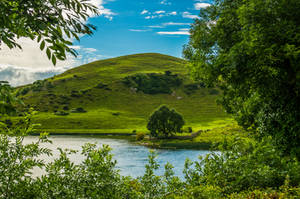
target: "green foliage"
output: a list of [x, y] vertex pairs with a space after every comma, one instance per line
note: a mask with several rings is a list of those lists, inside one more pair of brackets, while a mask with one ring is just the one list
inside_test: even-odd
[[16, 103], [21, 103], [21, 102], [13, 93], [12, 94], [13, 90], [8, 83], [9, 82], [4, 81], [0, 81], [0, 116], [3, 115], [11, 115], [16, 113]]
[[188, 95], [195, 93], [198, 89], [199, 90], [200, 87], [202, 87], [202, 88], [206, 86], [201, 85], [203, 86], [200, 85], [202, 84], [192, 83], [194, 84], [190, 84], [184, 85], [184, 92]]
[[45, 50], [48, 58], [55, 65], [57, 60], [66, 60], [66, 53], [70, 53], [76, 56], [77, 54], [75, 50], [70, 47], [73, 38], [79, 41], [79, 34], [86, 34], [91, 35], [96, 28], [91, 24], [82, 23], [87, 20], [90, 15], [96, 15], [100, 13], [97, 8], [85, 0], [31, 0], [26, 1], [18, 0], [6, 0], [4, 1], [0, 1], [0, 27], [1, 31], [0, 40], [0, 46], [3, 42], [11, 49], [17, 47], [21, 49], [21, 47], [15, 39], [22, 37], [26, 37], [37, 41], [40, 45], [41, 51]]
[[[115, 169], [116, 163], [112, 158], [111, 149], [105, 145], [98, 149], [95, 144], [85, 144], [82, 148], [82, 154], [85, 158], [80, 164], [74, 164], [68, 156], [79, 152], [66, 149], [59, 149], [60, 155], [51, 162], [47, 163], [39, 159], [39, 155], [46, 155], [52, 158], [52, 154], [49, 149], [40, 147], [42, 143], [51, 142], [43, 133], [37, 141], [27, 145], [23, 143], [24, 137], [35, 129], [31, 122], [31, 116], [27, 115], [21, 125], [11, 128], [7, 128], [1, 123], [0, 146], [0, 198], [97, 198], [168, 199], [181, 198], [185, 199], [192, 198], [259, 198], [263, 197], [288, 198], [298, 198], [300, 191], [299, 187], [300, 177], [299, 171], [300, 167], [298, 160], [283, 158], [267, 139], [264, 143], [248, 142], [237, 140], [232, 143], [226, 141], [221, 148], [223, 152], [209, 155], [200, 162], [195, 162], [195, 167], [191, 167], [192, 162], [187, 160], [185, 167], [185, 180], [181, 181], [178, 177], [174, 176], [173, 166], [167, 163], [164, 175], [160, 176], [155, 175], [155, 171], [161, 166], [155, 161], [156, 155], [153, 151], [149, 156], [144, 175], [135, 179], [120, 176], [119, 171]], [[33, 176], [31, 172], [34, 167], [38, 167], [44, 170], [44, 174], [40, 176]]]
[[19, 89], [16, 95], [17, 97], [21, 95], [25, 95], [30, 91], [30, 87], [26, 87]]
[[220, 92], [216, 89], [210, 89], [209, 92], [210, 95], [218, 95], [219, 93]]
[[74, 108], [69, 111], [72, 113], [86, 113], [87, 112], [84, 108], [80, 107], [76, 108]]
[[136, 74], [132, 76], [128, 76], [124, 78], [123, 83], [129, 87], [138, 89], [137, 90], [137, 91], [141, 91], [146, 94], [157, 94], [161, 93], [165, 94], [169, 94], [173, 91], [171, 89], [174, 87], [178, 87], [182, 84], [182, 80], [177, 76], [179, 75], [172, 75], [171, 72], [167, 72], [164, 74], [151, 73], [147, 74]]
[[162, 105], [155, 111], [150, 115], [149, 121], [147, 125], [147, 128], [150, 132], [151, 136], [157, 137], [161, 135], [167, 137], [175, 133], [180, 133], [183, 125], [185, 124], [183, 117], [173, 109], [171, 111], [166, 105]]
[[65, 111], [58, 111], [54, 112], [54, 114], [60, 116], [64, 116], [69, 115], [69, 113]]
[[[200, 157], [200, 162], [195, 163], [195, 169], [187, 169], [185, 172], [187, 181], [194, 186], [198, 186], [203, 184], [218, 187], [222, 187], [222, 193], [227, 194], [257, 189], [278, 188], [284, 185], [286, 178], [289, 178], [289, 184], [292, 186], [300, 186], [300, 165], [297, 160], [287, 157], [283, 157], [280, 151], [276, 150], [272, 143], [270, 138], [266, 139], [261, 142], [257, 142], [252, 140], [236, 138], [235, 140], [231, 141], [225, 139], [224, 143], [218, 148], [221, 150], [221, 154], [217, 152], [207, 155], [204, 159]], [[186, 167], [188, 168], [193, 164], [188, 161]]]
[[300, 24], [299, 17], [300, 1], [296, 0], [286, 1], [275, 0], [271, 1], [250, 0], [244, 1], [217, 0], [214, 5], [201, 10], [199, 19], [192, 25], [190, 41], [184, 50], [185, 57], [190, 62], [189, 67], [194, 78], [203, 81], [208, 85], [218, 85], [223, 91], [223, 97], [220, 101], [228, 113], [232, 113], [240, 124], [246, 128], [254, 128], [261, 137], [272, 135], [275, 145], [287, 153], [299, 155], [300, 142], [299, 131], [300, 133], [299, 113], [300, 101], [299, 97], [300, 89], [299, 80], [300, 44]]
[[141, 132], [140, 132], [136, 134], [136, 140], [139, 141], [143, 140], [145, 137], [145, 133]]

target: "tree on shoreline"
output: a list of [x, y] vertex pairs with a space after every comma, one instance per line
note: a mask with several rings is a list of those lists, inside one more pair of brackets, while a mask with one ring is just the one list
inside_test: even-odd
[[184, 120], [182, 116], [177, 112], [173, 109], [170, 110], [166, 105], [161, 105], [157, 110], [152, 113], [149, 119], [149, 121], [147, 125], [147, 128], [150, 132], [151, 136], [156, 137], [163, 135], [162, 136], [166, 137], [170, 136], [174, 133], [180, 133], [183, 125], [184, 125]]

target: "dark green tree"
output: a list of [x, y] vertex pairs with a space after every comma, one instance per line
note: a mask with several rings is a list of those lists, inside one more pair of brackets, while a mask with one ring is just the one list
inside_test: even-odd
[[11, 115], [15, 113], [16, 113], [16, 109], [15, 105], [18, 103], [23, 103], [13, 94], [13, 90], [11, 86], [5, 81], [0, 81], [0, 117], [1, 119], [1, 115]]
[[271, 135], [275, 144], [288, 153], [300, 153], [300, 134], [299, 111], [300, 75], [299, 67], [300, 59], [300, 0], [285, 1], [277, 0], [268, 0], [264, 1], [258, 0], [216, 0], [214, 5], [200, 11], [200, 18], [196, 20], [192, 26], [189, 44], [184, 47], [184, 56], [190, 62], [189, 67], [194, 78], [205, 81], [208, 85], [218, 85], [223, 91], [223, 97], [220, 101], [227, 111], [235, 116], [240, 125], [248, 129], [253, 129], [259, 137]]
[[66, 53], [70, 53], [76, 56], [77, 54], [75, 50], [71, 48], [73, 38], [79, 41], [79, 35], [84, 34], [91, 35], [96, 28], [96, 27], [89, 23], [85, 23], [87, 19], [91, 14], [98, 16], [99, 12], [96, 7], [91, 4], [86, 0], [5, 0], [0, 0], [0, 47], [4, 43], [10, 48], [22, 48], [15, 40], [21, 37], [27, 37], [40, 43], [40, 50], [46, 50], [47, 57], [53, 61], [54, 66], [57, 59], [62, 60], [66, 60]]
[[181, 130], [185, 122], [184, 121], [183, 117], [177, 112], [173, 109], [170, 110], [166, 105], [162, 105], [155, 111], [151, 114], [147, 127], [151, 134], [151, 136], [157, 137], [162, 135], [163, 136], [167, 137], [173, 134], [173, 133], [182, 132]]

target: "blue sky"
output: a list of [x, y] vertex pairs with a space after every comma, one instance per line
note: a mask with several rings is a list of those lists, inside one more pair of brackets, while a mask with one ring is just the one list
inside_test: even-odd
[[10, 82], [14, 86], [23, 85], [61, 73], [71, 68], [97, 60], [131, 54], [152, 52], [165, 54], [178, 57], [182, 57], [182, 49], [183, 45], [188, 43], [189, 37], [189, 29], [192, 22], [197, 18], [201, 8], [207, 7], [211, 4], [211, 0], [111, 0], [90, 0], [99, 10], [101, 14], [97, 18], [95, 15], [88, 19], [88, 22], [96, 25], [98, 29], [93, 36], [87, 36], [83, 35], [80, 42], [74, 42], [74, 47], [80, 55], [76, 58], [71, 56], [65, 61], [59, 61], [55, 67], [52, 64], [47, 58], [45, 52], [41, 52], [38, 43], [27, 38], [20, 38], [17, 42], [21, 45], [23, 49], [14, 49], [12, 50], [5, 46], [1, 46], [0, 53], [0, 80], [5, 80]]
[[149, 52], [154, 52], [166, 54], [178, 57], [182, 57], [182, 46], [187, 43], [189, 38], [188, 31], [190, 25], [199, 13], [200, 7], [207, 6], [210, 1], [180, 0], [116, 0], [104, 2], [103, 6], [109, 10], [110, 14], [91, 19], [88, 21], [98, 27], [98, 29], [92, 37], [88, 36], [81, 37], [81, 43], [75, 43], [75, 45], [80, 45], [90, 49], [96, 49], [100, 57], [114, 57], [122, 55]]

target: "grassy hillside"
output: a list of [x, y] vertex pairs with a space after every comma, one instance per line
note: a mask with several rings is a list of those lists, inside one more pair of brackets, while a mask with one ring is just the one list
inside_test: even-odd
[[[218, 90], [209, 88], [203, 88], [189, 79], [187, 73], [184, 60], [177, 58], [159, 54], [149, 53], [147, 54], [139, 54], [119, 57], [111, 59], [97, 61], [69, 70], [64, 73], [42, 81], [38, 81], [31, 85], [28, 85], [19, 89], [19, 95], [26, 103], [34, 106], [40, 113], [34, 117], [35, 121], [42, 124], [42, 128], [54, 132], [76, 132], [80, 133], [85, 132], [116, 132], [120, 133], [131, 132], [134, 130], [141, 131], [145, 131], [148, 117], [152, 111], [162, 104], [166, 104], [175, 109], [182, 114], [186, 121], [186, 126], [191, 126], [194, 130], [210, 128], [216, 126], [221, 126], [231, 122], [231, 118], [215, 103], [217, 96]], [[134, 77], [138, 74], [161, 74], [161, 77], [166, 77], [167, 73], [170, 77], [170, 71], [172, 76], [180, 79], [181, 85], [171, 87], [171, 93], [151, 94], [147, 94], [123, 83], [126, 77]], [[81, 108], [85, 110], [85, 113], [73, 113], [75, 108]], [[58, 113], [70, 113], [64, 116], [54, 114], [55, 110]]]

